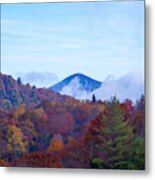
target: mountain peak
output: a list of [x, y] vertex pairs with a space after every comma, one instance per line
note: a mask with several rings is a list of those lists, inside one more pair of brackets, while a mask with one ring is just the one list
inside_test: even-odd
[[57, 92], [61, 92], [62, 89], [67, 86], [76, 79], [76, 81], [78, 77], [78, 81], [80, 88], [89, 92], [91, 92], [96, 89], [100, 87], [101, 83], [101, 82], [98, 81], [81, 73], [78, 72], [78, 73], [73, 74], [64, 79], [58, 83], [51, 87], [49, 88]]
[[75, 73], [72, 75], [70, 76], [83, 76], [85, 75], [79, 72], [78, 72], [76, 73]]
[[76, 78], [74, 77], [82, 78], [86, 78], [93, 79], [89, 77], [88, 76], [78, 72], [78, 73], [73, 74], [67, 77]]

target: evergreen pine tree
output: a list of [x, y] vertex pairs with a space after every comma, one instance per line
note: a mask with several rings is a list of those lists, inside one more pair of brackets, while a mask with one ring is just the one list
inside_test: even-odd
[[103, 113], [102, 118], [101, 116], [104, 125], [101, 129], [96, 129], [96, 132], [98, 137], [97, 138], [101, 141], [94, 146], [94, 150], [95, 154], [94, 154], [92, 159], [91, 164], [93, 168], [97, 168], [118, 169], [128, 169], [130, 165], [130, 163], [128, 160], [128, 154], [131, 150], [132, 148], [133, 136], [133, 131], [132, 127], [128, 124], [128, 122], [124, 120], [124, 118], [122, 110], [121, 110], [119, 101], [114, 97], [111, 101], [112, 102], [108, 102], [106, 111]]
[[96, 102], [96, 98], [94, 94], [92, 96], [92, 102]]
[[19, 86], [22, 84], [20, 77], [18, 77], [17, 82]]

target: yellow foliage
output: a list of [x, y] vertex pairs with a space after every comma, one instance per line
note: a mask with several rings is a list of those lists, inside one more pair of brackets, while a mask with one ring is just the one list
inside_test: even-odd
[[28, 142], [24, 141], [24, 137], [22, 132], [21, 129], [20, 129], [13, 125], [9, 125], [7, 129], [6, 135], [7, 145], [7, 151], [10, 153], [15, 152], [19, 152], [23, 153], [27, 151], [27, 148]]

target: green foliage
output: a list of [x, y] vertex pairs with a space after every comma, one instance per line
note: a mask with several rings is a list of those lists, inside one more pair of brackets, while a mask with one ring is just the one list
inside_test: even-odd
[[135, 135], [134, 140], [131, 152], [130, 151], [128, 157], [131, 167], [128, 167], [132, 169], [143, 170], [145, 169], [145, 143], [144, 139], [139, 136], [136, 136]]
[[[140, 143], [137, 139], [135, 143], [134, 141], [135, 137], [134, 139], [133, 129], [124, 118], [122, 110], [121, 110], [119, 101], [114, 97], [110, 102], [108, 102], [106, 111], [102, 114], [102, 118], [103, 124], [101, 129], [101, 127], [96, 129], [97, 137], [100, 141], [94, 145], [94, 148], [91, 163], [92, 168], [96, 167], [100, 168], [113, 169], [141, 169], [140, 165], [142, 165], [143, 164], [143, 158], [139, 156], [139, 151], [143, 154], [143, 149], [138, 142]], [[132, 154], [131, 156], [136, 155], [134, 159], [129, 158], [129, 152], [133, 153]], [[142, 162], [139, 162], [140, 159]], [[140, 148], [142, 148], [141, 151], [140, 150]]]
[[105, 165], [103, 159], [97, 158], [95, 158], [95, 157], [91, 159], [91, 167], [97, 169], [102, 169]]

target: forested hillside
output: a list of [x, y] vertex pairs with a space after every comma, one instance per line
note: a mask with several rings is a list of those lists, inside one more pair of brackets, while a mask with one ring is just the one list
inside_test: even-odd
[[67, 100], [65, 99], [71, 99], [71, 98], [66, 96], [62, 96], [55, 92], [54, 91], [43, 88], [37, 88], [34, 86], [30, 86], [30, 84], [23, 85], [19, 77], [16, 82], [16, 80], [15, 80], [10, 76], [5, 75], [0, 73], [0, 101], [1, 101], [0, 105], [0, 109], [7, 110], [16, 109], [19, 105], [24, 104], [28, 107], [33, 107], [39, 104], [42, 100], [46, 100], [46, 99], [50, 100], [54, 102], [62, 102]]
[[68, 96], [62, 96], [59, 94], [47, 89], [38, 89], [29, 85], [23, 85], [19, 78], [17, 81], [10, 76], [0, 74], [0, 148], [0, 166], [44, 167], [73, 168], [94, 168], [117, 169], [145, 169], [145, 164], [144, 160], [145, 156], [145, 144], [144, 140], [145, 134], [145, 100], [143, 95], [134, 105], [130, 99], [120, 103], [116, 97], [112, 97], [110, 101], [96, 101], [94, 96], [92, 101], [85, 101], [81, 102]]

